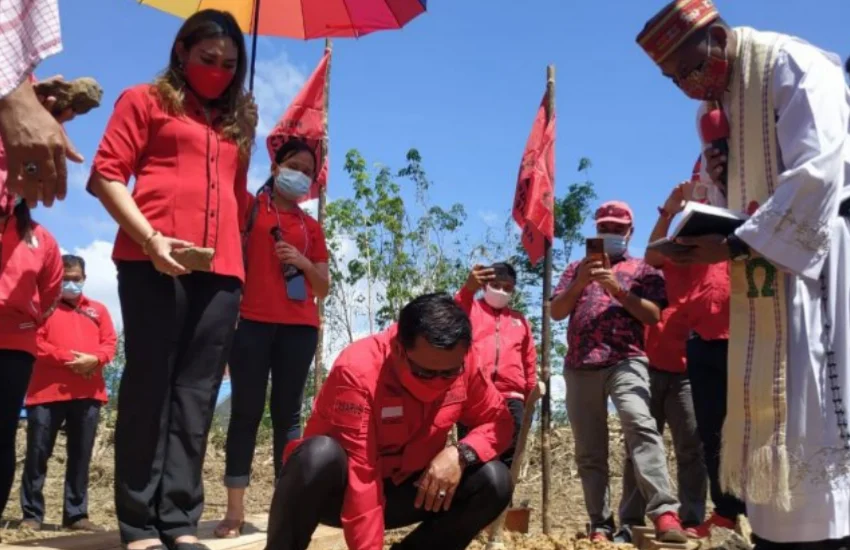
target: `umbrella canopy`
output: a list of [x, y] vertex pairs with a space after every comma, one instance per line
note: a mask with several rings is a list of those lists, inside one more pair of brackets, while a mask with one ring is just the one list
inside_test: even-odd
[[[138, 0], [140, 4], [147, 5], [185, 19], [201, 9], [216, 9], [231, 12], [246, 33], [270, 36], [304, 39], [346, 37], [358, 37], [377, 31], [401, 28], [414, 18], [426, 11], [427, 0]], [[253, 12], [256, 5], [260, 7], [258, 13]]]

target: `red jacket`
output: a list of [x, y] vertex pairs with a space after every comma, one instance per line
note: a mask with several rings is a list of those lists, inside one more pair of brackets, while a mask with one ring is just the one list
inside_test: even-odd
[[[27, 406], [78, 399], [94, 399], [103, 402], [108, 401], [101, 367], [111, 362], [115, 357], [117, 337], [110, 315], [104, 305], [83, 296], [75, 307], [62, 300], [55, 311], [38, 333], [38, 352], [25, 402]], [[74, 358], [72, 351], [95, 355], [98, 359], [99, 367], [91, 378], [87, 379], [73, 372], [66, 364]]]
[[59, 248], [54, 238], [42, 225], [34, 224], [29, 242], [21, 240], [15, 227], [16, 217], [10, 215], [4, 227], [0, 225], [0, 306], [0, 349], [23, 351], [35, 356], [37, 351], [36, 332], [55, 308], [60, 297], [64, 271]]
[[[460, 422], [473, 428], [464, 440], [484, 462], [494, 459], [509, 447], [513, 431], [513, 422], [503, 398], [475, 362], [471, 353], [467, 356], [465, 372], [448, 388], [443, 397], [431, 403], [424, 403], [416, 399], [403, 388], [396, 372], [396, 328], [356, 342], [345, 349], [335, 363], [315, 402], [313, 412], [305, 429], [304, 438], [325, 434], [337, 440], [348, 455], [348, 486], [344, 499], [341, 520], [348, 548], [352, 550], [381, 550], [383, 546], [384, 524], [384, 481], [399, 484], [415, 473], [425, 469], [433, 458], [446, 446], [447, 435], [455, 423]], [[290, 443], [284, 455], [285, 459], [303, 439]]]
[[491, 377], [496, 387], [505, 397], [525, 399], [537, 384], [537, 357], [534, 339], [528, 322], [522, 314], [508, 308], [496, 311], [483, 300], [475, 300], [474, 295], [464, 287], [455, 295], [455, 301], [462, 307], [469, 317], [473, 328], [473, 341], [477, 358], [485, 370]]

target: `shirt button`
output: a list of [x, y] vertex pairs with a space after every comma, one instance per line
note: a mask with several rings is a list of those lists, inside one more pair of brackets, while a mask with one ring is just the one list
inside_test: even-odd
[[215, 216], [215, 212], [211, 212], [210, 214], [210, 218], [214, 218]]
[[215, 157], [213, 156], [211, 156], [210, 159], [211, 162], [214, 162], [215, 161]]

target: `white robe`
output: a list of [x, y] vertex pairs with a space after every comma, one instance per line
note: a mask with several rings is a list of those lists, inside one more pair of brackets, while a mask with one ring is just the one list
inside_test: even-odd
[[[788, 291], [787, 445], [790, 457], [792, 510], [786, 513], [772, 506], [747, 503], [748, 517], [756, 535], [774, 542], [806, 542], [850, 537], [850, 453], [847, 449], [848, 413], [841, 413], [850, 407], [850, 221], [837, 217], [838, 203], [850, 195], [850, 99], [840, 58], [793, 38], [778, 51], [774, 74], [774, 103], [777, 113], [777, 138], [780, 154], [780, 175], [775, 193], [737, 233], [748, 245], [784, 270]], [[818, 234], [826, 229], [830, 234], [828, 253], [818, 246]], [[835, 367], [828, 367], [827, 347], [833, 350]], [[784, 216], [790, 207], [794, 220]], [[822, 283], [827, 291], [823, 301]]]

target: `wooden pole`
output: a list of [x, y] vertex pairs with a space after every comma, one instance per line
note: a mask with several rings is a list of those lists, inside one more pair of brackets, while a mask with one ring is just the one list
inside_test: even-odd
[[252, 50], [250, 68], [249, 91], [253, 92], [254, 88], [255, 67], [256, 63], [257, 50], [258, 30], [261, 0], [255, 0], [253, 4], [252, 23]]
[[[541, 431], [542, 500], [542, 527], [545, 535], [551, 534], [550, 500], [551, 496], [551, 443], [550, 439], [551, 423], [550, 362], [551, 338], [551, 328], [550, 303], [552, 276], [552, 243], [545, 239], [544, 250], [544, 268], [542, 296], [542, 309], [541, 330], [542, 334], [541, 351], [541, 376], [545, 389], [542, 396], [541, 419], [540, 427]], [[551, 122], [555, 114], [555, 66], [550, 64], [547, 68], [547, 120]]]
[[[323, 382], [324, 364], [325, 309], [324, 299], [318, 299], [318, 308], [319, 325], [318, 330], [318, 341], [314, 364], [314, 386], [316, 395]], [[327, 69], [327, 76], [325, 84], [325, 96], [324, 139], [322, 143], [322, 162], [324, 163], [329, 151], [328, 119], [331, 66], [331, 60], [329, 57]], [[319, 188], [317, 219], [320, 227], [324, 228], [324, 224], [326, 212], [326, 193], [327, 179], [326, 185]], [[332, 43], [330, 39], [325, 40], [325, 53], [332, 53]]]

